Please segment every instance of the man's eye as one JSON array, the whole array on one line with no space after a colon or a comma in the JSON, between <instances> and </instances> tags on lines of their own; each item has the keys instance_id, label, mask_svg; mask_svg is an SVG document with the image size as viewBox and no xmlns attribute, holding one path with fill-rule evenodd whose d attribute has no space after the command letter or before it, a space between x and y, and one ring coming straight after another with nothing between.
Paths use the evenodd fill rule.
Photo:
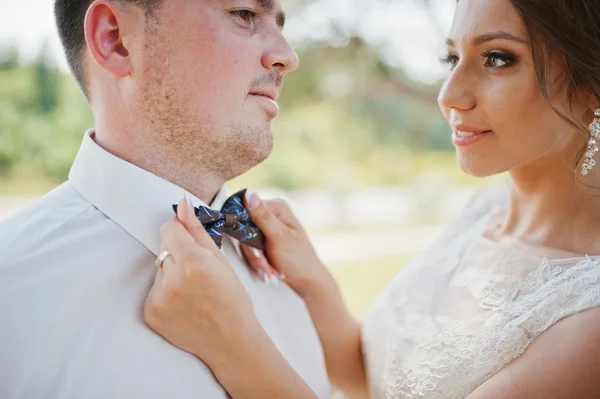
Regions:
<instances>
[{"instance_id":1,"label":"man's eye","mask_svg":"<svg viewBox=\"0 0 600 399\"><path fill-rule=\"evenodd\" d=\"M239 18L248 23L251 23L255 21L258 15L259 14L257 14L251 10L243 9L244 10L240 10L232 11L232 14Z\"/></svg>"}]
</instances>

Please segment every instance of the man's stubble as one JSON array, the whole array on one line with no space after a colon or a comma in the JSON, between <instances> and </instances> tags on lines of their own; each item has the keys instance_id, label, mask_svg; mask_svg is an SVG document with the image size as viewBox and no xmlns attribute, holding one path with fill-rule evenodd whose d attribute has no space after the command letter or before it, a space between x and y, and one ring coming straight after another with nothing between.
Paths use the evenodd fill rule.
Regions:
<instances>
[{"instance_id":1,"label":"man's stubble","mask_svg":"<svg viewBox=\"0 0 600 399\"><path fill-rule=\"evenodd\" d=\"M169 156L168 165L161 165L167 168L169 175L194 174L194 170L202 170L227 181L239 176L265 160L272 151L273 145L270 122L265 121L263 126L252 126L243 122L217 121L208 114L202 115L189 107L185 102L179 100L179 93L182 88L176 84L177 80L172 74L177 70L169 63L169 46L163 46L150 40L146 46L144 59L145 71L145 81L142 86L140 98L145 125L152 130L145 135L154 145L161 146L160 152Z\"/></svg>"}]
</instances>

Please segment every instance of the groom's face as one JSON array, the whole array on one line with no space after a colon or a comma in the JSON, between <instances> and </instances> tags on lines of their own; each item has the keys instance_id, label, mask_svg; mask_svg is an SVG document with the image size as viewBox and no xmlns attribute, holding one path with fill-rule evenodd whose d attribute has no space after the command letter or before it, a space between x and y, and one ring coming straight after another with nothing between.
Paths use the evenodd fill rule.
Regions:
<instances>
[{"instance_id":1,"label":"groom's face","mask_svg":"<svg viewBox=\"0 0 600 399\"><path fill-rule=\"evenodd\" d=\"M212 159L215 170L236 175L260 162L268 156L272 147L271 123L280 111L276 102L281 90L284 76L298 67L297 55L282 34L284 17L279 0L165 0L155 16L156 21L146 29L146 44L143 56L142 88L140 94L147 118L171 140L177 141L187 147L192 156ZM238 170L230 170L232 161Z\"/></svg>"}]
</instances>

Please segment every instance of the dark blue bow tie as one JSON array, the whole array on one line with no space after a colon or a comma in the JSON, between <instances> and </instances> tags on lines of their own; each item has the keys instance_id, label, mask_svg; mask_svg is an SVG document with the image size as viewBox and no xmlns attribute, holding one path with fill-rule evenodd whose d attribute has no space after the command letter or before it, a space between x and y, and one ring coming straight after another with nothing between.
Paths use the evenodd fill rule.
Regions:
<instances>
[{"instance_id":1,"label":"dark blue bow tie","mask_svg":"<svg viewBox=\"0 0 600 399\"><path fill-rule=\"evenodd\" d=\"M261 231L252 221L246 208L243 203L243 200L246 190L242 190L227 199L220 212L203 206L194 209L195 214L214 241L217 246L221 248L223 235L226 234L249 246L262 250L264 250L264 237ZM177 214L177 205L173 205L173 209Z\"/></svg>"}]
</instances>

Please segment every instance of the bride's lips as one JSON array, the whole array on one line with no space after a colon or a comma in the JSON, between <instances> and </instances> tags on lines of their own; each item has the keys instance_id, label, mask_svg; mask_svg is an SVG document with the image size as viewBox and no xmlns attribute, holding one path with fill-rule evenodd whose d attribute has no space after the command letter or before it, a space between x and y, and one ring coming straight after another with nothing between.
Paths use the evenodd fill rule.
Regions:
<instances>
[{"instance_id":1,"label":"bride's lips","mask_svg":"<svg viewBox=\"0 0 600 399\"><path fill-rule=\"evenodd\" d=\"M454 145L462 147L468 146L474 144L479 141L489 136L492 132L491 130L487 130L474 127L462 124L453 126L453 131L452 140Z\"/></svg>"}]
</instances>

